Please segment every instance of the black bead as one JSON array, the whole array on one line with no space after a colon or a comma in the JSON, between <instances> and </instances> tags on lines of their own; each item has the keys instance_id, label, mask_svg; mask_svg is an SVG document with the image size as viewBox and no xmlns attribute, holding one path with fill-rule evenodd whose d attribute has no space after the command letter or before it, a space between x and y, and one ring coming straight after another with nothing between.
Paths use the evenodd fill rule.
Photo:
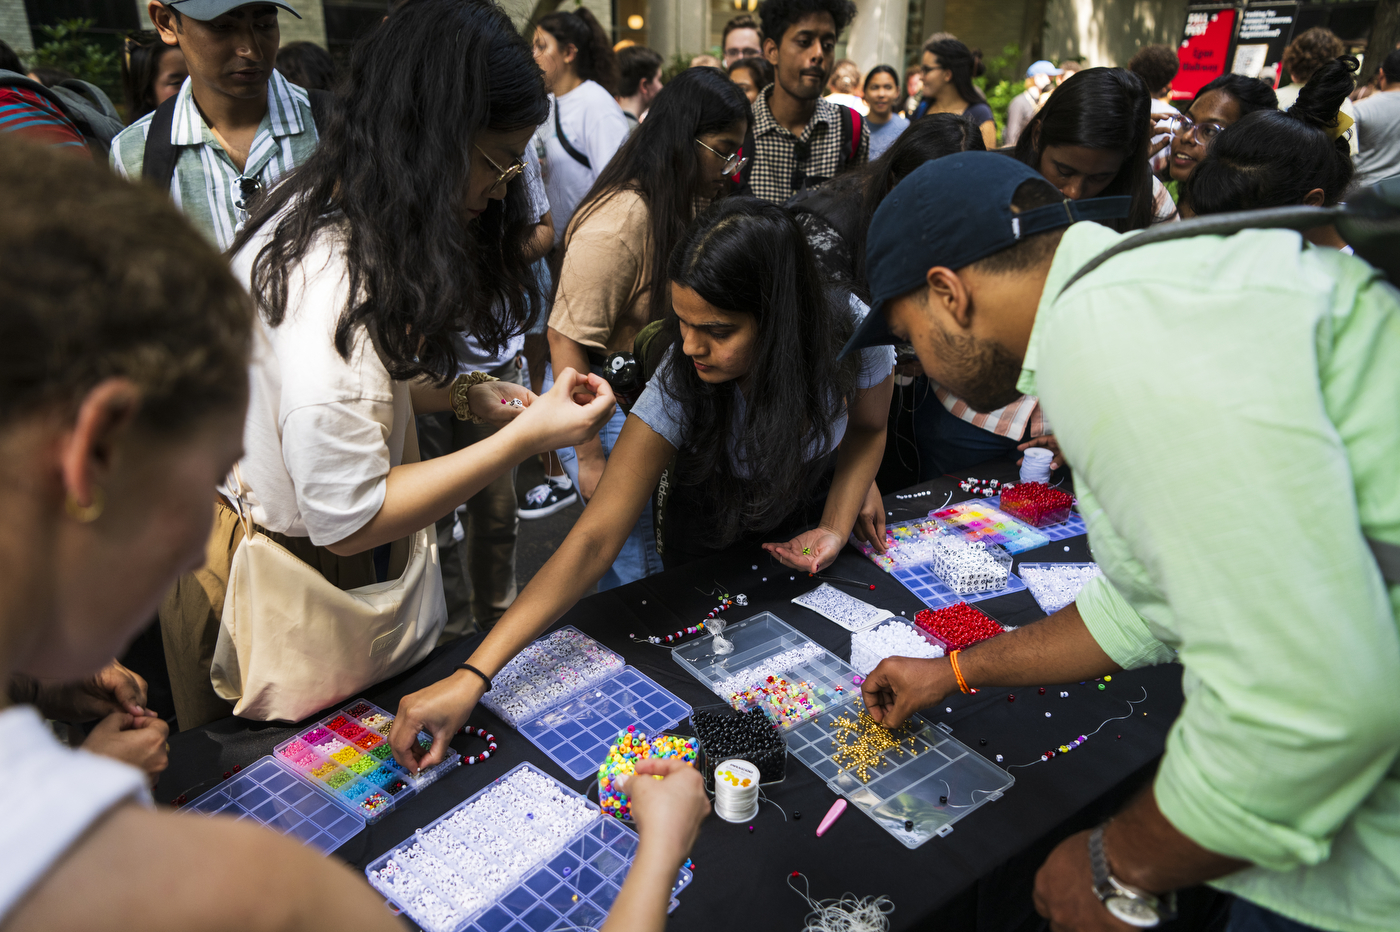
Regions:
<instances>
[{"instance_id":1,"label":"black bead","mask_svg":"<svg viewBox=\"0 0 1400 932\"><path fill-rule=\"evenodd\" d=\"M945 794L940 797L940 804L947 805L948 798Z\"/></svg>"},{"instance_id":2,"label":"black bead","mask_svg":"<svg viewBox=\"0 0 1400 932\"><path fill-rule=\"evenodd\" d=\"M988 741L984 738L980 738L978 743L982 746L986 746Z\"/></svg>"},{"instance_id":3,"label":"black bead","mask_svg":"<svg viewBox=\"0 0 1400 932\"><path fill-rule=\"evenodd\" d=\"M801 819L801 815L800 811L794 810L793 814L793 818L795 821Z\"/></svg>"},{"instance_id":4,"label":"black bead","mask_svg":"<svg viewBox=\"0 0 1400 932\"><path fill-rule=\"evenodd\" d=\"M906 831L912 831L913 827L913 820L905 820L904 825Z\"/></svg>"}]
</instances>

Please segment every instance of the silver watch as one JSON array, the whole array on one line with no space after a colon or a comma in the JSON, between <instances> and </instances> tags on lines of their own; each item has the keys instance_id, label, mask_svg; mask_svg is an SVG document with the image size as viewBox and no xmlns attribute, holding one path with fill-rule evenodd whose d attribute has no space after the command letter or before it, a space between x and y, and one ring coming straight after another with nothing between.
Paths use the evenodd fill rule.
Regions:
<instances>
[{"instance_id":1,"label":"silver watch","mask_svg":"<svg viewBox=\"0 0 1400 932\"><path fill-rule=\"evenodd\" d=\"M1176 917L1176 898L1175 891L1159 897L1124 883L1111 874L1104 846L1105 825L1091 831L1088 842L1094 893L1114 917L1134 927L1143 928L1155 927Z\"/></svg>"}]
</instances>

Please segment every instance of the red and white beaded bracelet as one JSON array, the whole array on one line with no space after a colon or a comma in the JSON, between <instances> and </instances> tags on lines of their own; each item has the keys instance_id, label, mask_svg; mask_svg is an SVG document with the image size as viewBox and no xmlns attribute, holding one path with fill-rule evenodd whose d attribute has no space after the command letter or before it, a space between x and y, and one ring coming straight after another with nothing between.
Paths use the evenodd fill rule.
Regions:
<instances>
[{"instance_id":1,"label":"red and white beaded bracelet","mask_svg":"<svg viewBox=\"0 0 1400 932\"><path fill-rule=\"evenodd\" d=\"M481 761L487 760L498 748L496 736L488 733L484 728L473 728L469 726L465 726L459 730L459 734L474 735L485 740L487 744L487 749L478 755L474 755L464 758L464 764L469 766Z\"/></svg>"}]
</instances>

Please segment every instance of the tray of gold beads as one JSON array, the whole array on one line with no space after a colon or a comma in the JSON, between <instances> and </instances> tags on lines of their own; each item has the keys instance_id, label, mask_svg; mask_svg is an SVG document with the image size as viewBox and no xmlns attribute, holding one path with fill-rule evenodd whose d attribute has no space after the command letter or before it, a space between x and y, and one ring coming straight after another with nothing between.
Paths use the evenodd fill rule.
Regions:
<instances>
[{"instance_id":1,"label":"tray of gold beads","mask_svg":"<svg viewBox=\"0 0 1400 932\"><path fill-rule=\"evenodd\" d=\"M935 836L947 836L957 821L988 802L998 799L1015 781L1011 775L920 715L914 715L897 729L887 729L870 717L857 697L787 732L788 751L825 780L832 789L868 815L906 847L915 849Z\"/></svg>"}]
</instances>

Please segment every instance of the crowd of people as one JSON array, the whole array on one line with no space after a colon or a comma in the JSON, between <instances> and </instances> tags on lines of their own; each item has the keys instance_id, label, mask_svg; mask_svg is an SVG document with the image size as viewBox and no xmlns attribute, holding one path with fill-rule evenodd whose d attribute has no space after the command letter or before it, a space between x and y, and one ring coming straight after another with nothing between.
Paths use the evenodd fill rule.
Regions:
<instances>
[{"instance_id":1,"label":"crowd of people","mask_svg":"<svg viewBox=\"0 0 1400 932\"><path fill-rule=\"evenodd\" d=\"M341 63L315 44L279 42L295 0L149 0L153 31L123 44L121 108L90 83L25 65L0 45L0 346L1 674L8 684L0 776L25 801L0 836L22 858L0 883L0 924L10 928L394 928L392 918L346 867L252 826L153 810L149 785L167 765L168 734L229 716L293 722L415 665L445 638L485 634L451 676L403 698L389 742L404 767L434 766L503 667L584 596L739 546L760 547L793 571L820 572L852 537L885 548L881 469L911 448L918 482L1044 446L1069 467L1102 576L1051 617L940 660L886 659L861 687L870 715L891 727L957 689L1076 681L1151 664L1181 662L1187 698L1153 784L1104 826L1062 841L1039 871L1034 906L1058 929L1125 928L1168 917L1171 891L1207 882L1235 894L1231 932L1362 932L1393 927L1400 905L1400 504L1392 469L1400 450L1400 296L1327 218L1308 228L1141 238L1193 218L1274 207L1332 207L1400 173L1400 50L1380 50L1376 82L1357 89L1358 63L1326 29L1308 29L1284 53L1285 86L1227 73L1177 101L1175 50L1146 46L1123 68L1036 61L1002 117L979 86L981 54L946 32L930 36L914 69L836 59L853 0L769 0L725 25L719 53L663 82L663 56L636 44L618 48L586 7L547 12L523 36L493 0L399 0ZM657 760L628 788L642 846L604 929L662 929L672 881L710 808L696 771ZM523 591L514 572L518 524L583 500L588 507ZM159 630L172 709L152 710L145 679L114 659L145 629ZM538 455L547 480L516 501L516 467ZM43 720L96 723L63 748ZM166 883L195 861L213 866L197 886ZM613 389L617 368L638 372L638 390Z\"/></svg>"}]
</instances>

